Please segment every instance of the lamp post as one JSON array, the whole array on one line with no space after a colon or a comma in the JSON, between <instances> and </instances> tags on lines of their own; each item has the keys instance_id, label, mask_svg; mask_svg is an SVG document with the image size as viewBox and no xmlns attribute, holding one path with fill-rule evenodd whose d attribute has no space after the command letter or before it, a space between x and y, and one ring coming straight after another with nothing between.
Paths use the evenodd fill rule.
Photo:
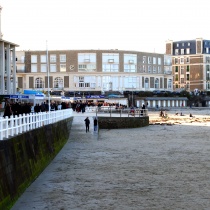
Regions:
<instances>
[{"instance_id":1,"label":"lamp post","mask_svg":"<svg viewBox=\"0 0 210 210\"><path fill-rule=\"evenodd\" d=\"M46 42L46 68L47 72L48 86L48 110L50 113L50 98L49 83L49 71L48 56L48 49L47 40Z\"/></svg>"},{"instance_id":2,"label":"lamp post","mask_svg":"<svg viewBox=\"0 0 210 210\"><path fill-rule=\"evenodd\" d=\"M133 84L132 87L132 108L134 106L133 99Z\"/></svg>"}]
</instances>

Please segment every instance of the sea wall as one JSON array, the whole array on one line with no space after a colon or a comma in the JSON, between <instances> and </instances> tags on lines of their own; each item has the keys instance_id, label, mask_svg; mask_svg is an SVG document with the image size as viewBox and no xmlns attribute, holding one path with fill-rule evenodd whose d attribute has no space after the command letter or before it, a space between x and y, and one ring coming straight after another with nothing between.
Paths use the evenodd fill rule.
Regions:
<instances>
[{"instance_id":1,"label":"sea wall","mask_svg":"<svg viewBox=\"0 0 210 210\"><path fill-rule=\"evenodd\" d=\"M0 141L0 205L0 209L10 209L14 203L18 198L24 191L36 178L46 167L58 153L62 148L68 140L71 128L73 118L70 118L42 127L22 134L11 138L7 140Z\"/></svg>"},{"instance_id":2,"label":"sea wall","mask_svg":"<svg viewBox=\"0 0 210 210\"><path fill-rule=\"evenodd\" d=\"M149 117L147 116L145 117L98 117L98 123L99 129L113 129L130 128L135 128L140 127L149 126Z\"/></svg>"}]
</instances>

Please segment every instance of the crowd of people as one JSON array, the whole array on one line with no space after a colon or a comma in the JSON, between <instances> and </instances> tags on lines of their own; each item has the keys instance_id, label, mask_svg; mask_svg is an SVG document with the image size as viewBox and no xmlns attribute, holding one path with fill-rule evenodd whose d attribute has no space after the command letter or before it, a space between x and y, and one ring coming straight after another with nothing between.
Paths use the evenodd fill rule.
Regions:
<instances>
[{"instance_id":1,"label":"crowd of people","mask_svg":"<svg viewBox=\"0 0 210 210\"><path fill-rule=\"evenodd\" d=\"M36 103L34 107L32 103L27 102L9 101L5 101L4 112L4 113L3 117L7 117L6 116L10 118L11 115L16 116L18 116L24 114L29 114L33 112L36 113L49 111L49 106L48 102ZM64 109L71 108L71 103L61 102L51 102L50 105L50 111L54 111Z\"/></svg>"}]
</instances>

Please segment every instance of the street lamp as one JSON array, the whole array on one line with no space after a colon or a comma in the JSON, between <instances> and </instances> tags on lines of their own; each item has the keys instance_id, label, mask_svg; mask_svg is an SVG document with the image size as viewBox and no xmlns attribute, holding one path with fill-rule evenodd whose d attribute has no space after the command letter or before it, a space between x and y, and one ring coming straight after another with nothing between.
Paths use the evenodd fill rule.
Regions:
<instances>
[{"instance_id":1,"label":"street lamp","mask_svg":"<svg viewBox=\"0 0 210 210\"><path fill-rule=\"evenodd\" d=\"M50 113L50 98L49 83L49 71L48 56L48 49L47 40L46 42L46 68L47 72L48 86L48 110Z\"/></svg>"}]
</instances>

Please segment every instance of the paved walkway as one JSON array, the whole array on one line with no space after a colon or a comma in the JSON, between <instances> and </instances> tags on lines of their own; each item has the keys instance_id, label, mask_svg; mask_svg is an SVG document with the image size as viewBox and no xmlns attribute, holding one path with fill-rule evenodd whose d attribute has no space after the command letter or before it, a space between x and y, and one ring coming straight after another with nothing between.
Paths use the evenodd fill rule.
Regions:
<instances>
[{"instance_id":1,"label":"paved walkway","mask_svg":"<svg viewBox=\"0 0 210 210\"><path fill-rule=\"evenodd\" d=\"M30 186L15 204L12 210L102 210L172 210L183 209L198 210L210 209L210 203L209 199L210 191L210 159L209 153L210 149L209 126L198 126L198 128L185 125L161 126L150 126L142 128L110 130L100 130L99 135L93 132L93 120L90 113L80 114L74 113L76 116L73 121L72 130L69 140L61 151L39 177ZM85 128L84 120L87 115L91 120L90 132L86 133Z\"/></svg>"}]
</instances>

